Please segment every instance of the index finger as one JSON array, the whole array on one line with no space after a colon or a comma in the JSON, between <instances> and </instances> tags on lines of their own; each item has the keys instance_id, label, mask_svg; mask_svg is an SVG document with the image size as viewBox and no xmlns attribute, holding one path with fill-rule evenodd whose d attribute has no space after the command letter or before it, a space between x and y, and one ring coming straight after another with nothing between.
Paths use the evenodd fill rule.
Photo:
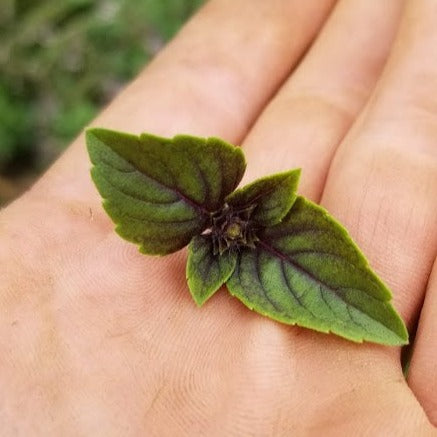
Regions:
<instances>
[{"instance_id":1,"label":"index finger","mask_svg":"<svg viewBox=\"0 0 437 437\"><path fill-rule=\"evenodd\" d=\"M155 60L111 105L94 123L108 128L134 132L148 131L167 136L179 133L220 136L232 142L240 141L263 106L285 78L316 34L333 5L334 0L311 0L306 2L283 0L277 0L269 2L248 0L214 0L207 4L179 35ZM38 187L43 196L51 195L72 200L100 202L88 176L89 165L82 135Z\"/></svg>"}]
</instances>

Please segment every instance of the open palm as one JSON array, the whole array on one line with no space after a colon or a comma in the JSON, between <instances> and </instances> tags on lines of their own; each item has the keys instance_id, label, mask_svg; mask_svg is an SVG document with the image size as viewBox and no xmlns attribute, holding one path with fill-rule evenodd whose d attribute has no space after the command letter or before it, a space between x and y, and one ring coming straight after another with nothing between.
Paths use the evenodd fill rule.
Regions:
<instances>
[{"instance_id":1,"label":"open palm","mask_svg":"<svg viewBox=\"0 0 437 437\"><path fill-rule=\"evenodd\" d=\"M201 310L192 302L185 280L185 250L164 258L147 257L116 235L90 179L84 140L82 135L32 190L1 212L0 359L0 427L2 435L205 436L358 435L434 435L437 418L437 272L430 276L437 252L437 4L432 0L410 0L405 9L401 0L309 1L212 0L93 124L136 133L146 131L168 136L178 133L222 137L245 148L248 164L245 180L296 167L303 167L300 193L320 203L344 224L369 258L370 263L394 292L394 304L413 333L419 320L408 380L403 379L399 349L368 344L358 345L339 338L277 323L250 312L226 292L218 292Z\"/></svg>"}]
</instances>

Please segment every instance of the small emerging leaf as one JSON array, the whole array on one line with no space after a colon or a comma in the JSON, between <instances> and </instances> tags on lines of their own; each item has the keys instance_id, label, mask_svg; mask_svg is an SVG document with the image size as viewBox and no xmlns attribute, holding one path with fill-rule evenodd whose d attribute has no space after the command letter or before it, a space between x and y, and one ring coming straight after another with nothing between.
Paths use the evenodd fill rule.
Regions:
<instances>
[{"instance_id":1,"label":"small emerging leaf","mask_svg":"<svg viewBox=\"0 0 437 437\"><path fill-rule=\"evenodd\" d=\"M256 250L243 249L234 272L227 284L231 293L253 310L284 323L295 324L323 332L331 332L353 341L360 342L364 340L390 345L400 345L408 343L408 334L404 324L390 303L391 295L388 289L372 271L364 257L342 226L329 216L324 209L299 196L290 211L280 224L264 230L260 235Z\"/></svg>"},{"instance_id":2,"label":"small emerging leaf","mask_svg":"<svg viewBox=\"0 0 437 437\"><path fill-rule=\"evenodd\" d=\"M140 250L144 253L161 255L173 252L187 245L193 236L201 233L207 225L211 213L221 207L225 198L239 184L245 169L245 158L240 149L215 138L206 139L183 135L168 139L146 134L136 136L103 129L89 129L86 135L87 144L90 157L93 164L92 177L104 201L104 208L117 226L116 231L124 238L140 245Z\"/></svg>"},{"instance_id":3,"label":"small emerging leaf","mask_svg":"<svg viewBox=\"0 0 437 437\"><path fill-rule=\"evenodd\" d=\"M226 201L229 205L237 207L246 208L256 204L256 207L251 217L252 221L262 226L270 226L279 223L289 211L297 197L296 192L298 185L301 171L298 169L286 172L277 174L259 179L239 189L227 196Z\"/></svg>"},{"instance_id":4,"label":"small emerging leaf","mask_svg":"<svg viewBox=\"0 0 437 437\"><path fill-rule=\"evenodd\" d=\"M208 299L229 279L235 268L237 257L236 253L232 251L227 251L221 255L213 255L213 245L211 237L201 235L193 238L189 246L189 252L186 272L189 288L196 303L200 306Z\"/></svg>"}]
</instances>

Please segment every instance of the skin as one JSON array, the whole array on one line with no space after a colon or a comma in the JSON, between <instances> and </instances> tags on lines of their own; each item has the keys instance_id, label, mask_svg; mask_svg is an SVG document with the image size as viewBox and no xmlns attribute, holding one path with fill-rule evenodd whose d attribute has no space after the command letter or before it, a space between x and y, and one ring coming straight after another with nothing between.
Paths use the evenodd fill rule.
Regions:
<instances>
[{"instance_id":1,"label":"skin","mask_svg":"<svg viewBox=\"0 0 437 437\"><path fill-rule=\"evenodd\" d=\"M365 343L361 345L296 327L285 326L252 313L222 289L199 310L190 297L185 280L185 250L164 258L145 257L115 234L90 178L83 134L30 191L1 212L0 278L0 420L2 435L125 436L264 436L437 435L437 266L433 267L437 253L437 56L437 3L433 0L344 0L336 3L332 0L211 0L145 71L117 97L92 125L133 132L147 131L167 136L182 132L205 136L216 135L244 147L249 165L244 183L267 174L302 166L301 194L321 203L350 230L372 265L393 291L395 305L413 333L418 325L408 379L403 378L399 349Z\"/></svg>"}]
</instances>

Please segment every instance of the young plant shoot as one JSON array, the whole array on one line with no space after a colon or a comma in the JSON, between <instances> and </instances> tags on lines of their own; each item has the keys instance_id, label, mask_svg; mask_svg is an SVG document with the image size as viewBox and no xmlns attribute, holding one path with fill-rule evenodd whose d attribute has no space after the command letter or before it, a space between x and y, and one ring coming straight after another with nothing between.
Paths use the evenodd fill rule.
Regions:
<instances>
[{"instance_id":1,"label":"young plant shoot","mask_svg":"<svg viewBox=\"0 0 437 437\"><path fill-rule=\"evenodd\" d=\"M116 232L126 240L138 244L141 252L150 255L166 255L188 246L187 277L189 289L195 302L201 307L224 283L232 294L252 310L277 321L337 335L356 342L368 341L388 345L403 345L408 343L408 334L405 325L391 304L391 292L370 268L364 256L343 227L322 208L296 193L300 174L298 169L262 178L237 190L246 166L242 150L219 139L179 135L169 139L147 134L136 136L104 129L87 130L86 139L92 164L92 179L104 200L103 206L116 225Z\"/></svg>"}]
</instances>

